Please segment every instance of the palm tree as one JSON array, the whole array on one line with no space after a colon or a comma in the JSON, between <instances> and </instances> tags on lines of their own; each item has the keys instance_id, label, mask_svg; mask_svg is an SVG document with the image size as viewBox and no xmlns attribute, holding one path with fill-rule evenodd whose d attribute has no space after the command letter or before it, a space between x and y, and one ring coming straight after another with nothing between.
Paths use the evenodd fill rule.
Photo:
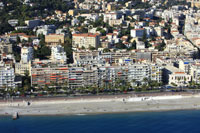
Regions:
<instances>
[{"instance_id":1,"label":"palm tree","mask_svg":"<svg viewBox=\"0 0 200 133\"><path fill-rule=\"evenodd\" d=\"M48 95L49 92L49 88L46 84L43 90L47 92Z\"/></svg>"},{"instance_id":2,"label":"palm tree","mask_svg":"<svg viewBox=\"0 0 200 133\"><path fill-rule=\"evenodd\" d=\"M148 84L149 81L147 77L146 76L143 80L144 83L147 84Z\"/></svg>"},{"instance_id":3,"label":"palm tree","mask_svg":"<svg viewBox=\"0 0 200 133\"><path fill-rule=\"evenodd\" d=\"M131 81L134 86L136 83L136 79L132 79Z\"/></svg>"}]
</instances>

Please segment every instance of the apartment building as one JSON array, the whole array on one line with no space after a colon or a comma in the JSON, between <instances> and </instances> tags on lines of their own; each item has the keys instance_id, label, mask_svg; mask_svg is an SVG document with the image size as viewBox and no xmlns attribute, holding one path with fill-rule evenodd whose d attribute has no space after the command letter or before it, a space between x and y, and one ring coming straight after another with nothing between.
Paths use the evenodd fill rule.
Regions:
<instances>
[{"instance_id":1,"label":"apartment building","mask_svg":"<svg viewBox=\"0 0 200 133\"><path fill-rule=\"evenodd\" d=\"M199 8L200 6L200 1L198 0L188 0L186 1L191 3L191 7L195 7Z\"/></svg>"},{"instance_id":2,"label":"apartment building","mask_svg":"<svg viewBox=\"0 0 200 133\"><path fill-rule=\"evenodd\" d=\"M94 87L98 85L98 74L96 69L88 70L86 68L80 67L72 67L74 68L69 68L69 80L68 84L69 82L69 86L70 88L74 88L87 87L92 86Z\"/></svg>"},{"instance_id":3,"label":"apartment building","mask_svg":"<svg viewBox=\"0 0 200 133\"><path fill-rule=\"evenodd\" d=\"M100 38L98 34L85 33L82 33L78 34L73 34L72 37L72 46L75 48L82 48L82 47L86 48L95 47L93 48L98 48L98 47L100 44Z\"/></svg>"},{"instance_id":4,"label":"apartment building","mask_svg":"<svg viewBox=\"0 0 200 133\"><path fill-rule=\"evenodd\" d=\"M131 32L131 37L136 38L134 37L139 37L139 38L143 37L145 30L144 28L139 28L141 29L132 29Z\"/></svg>"},{"instance_id":5,"label":"apartment building","mask_svg":"<svg viewBox=\"0 0 200 133\"><path fill-rule=\"evenodd\" d=\"M56 64L55 65L51 64L47 64L43 62L39 61L40 62L34 62L31 69L31 85L34 86L46 86L44 85L53 86L58 86L56 85L63 86L68 86L68 67L62 65L60 66Z\"/></svg>"},{"instance_id":6,"label":"apartment building","mask_svg":"<svg viewBox=\"0 0 200 133\"><path fill-rule=\"evenodd\" d=\"M146 78L153 81L162 82L162 67L159 66L155 64L132 64L134 65L124 66L117 66L103 67L99 67L98 70L98 86L112 85L113 86L117 84L115 83L119 80L129 82L133 85L132 81L135 80L136 82L143 83L143 79Z\"/></svg>"},{"instance_id":7,"label":"apartment building","mask_svg":"<svg viewBox=\"0 0 200 133\"><path fill-rule=\"evenodd\" d=\"M138 41L136 45L136 49L145 49L145 43L141 41Z\"/></svg>"},{"instance_id":8,"label":"apartment building","mask_svg":"<svg viewBox=\"0 0 200 133\"><path fill-rule=\"evenodd\" d=\"M123 24L124 20L123 22L123 19L111 19L113 20L109 20L109 22L108 22L110 26L114 26Z\"/></svg>"},{"instance_id":9,"label":"apartment building","mask_svg":"<svg viewBox=\"0 0 200 133\"><path fill-rule=\"evenodd\" d=\"M87 51L83 50L85 51L73 51L73 56L74 64L79 65L77 66L81 65L80 66L84 65L97 64L95 65L101 64L105 64L104 60L101 60L99 54L101 53L98 51Z\"/></svg>"},{"instance_id":10,"label":"apartment building","mask_svg":"<svg viewBox=\"0 0 200 133\"><path fill-rule=\"evenodd\" d=\"M97 69L93 69L91 70L85 70L83 74L83 79L84 83L83 81L84 86L89 87L90 86L97 87L98 85L98 73Z\"/></svg>"},{"instance_id":11,"label":"apartment building","mask_svg":"<svg viewBox=\"0 0 200 133\"><path fill-rule=\"evenodd\" d=\"M19 20L17 19L12 19L8 20L8 23L12 26L14 27L18 24Z\"/></svg>"},{"instance_id":12,"label":"apartment building","mask_svg":"<svg viewBox=\"0 0 200 133\"><path fill-rule=\"evenodd\" d=\"M156 27L154 28L156 36L163 36L164 31L162 27L160 26L158 27Z\"/></svg>"},{"instance_id":13,"label":"apartment building","mask_svg":"<svg viewBox=\"0 0 200 133\"><path fill-rule=\"evenodd\" d=\"M108 67L99 67L98 70L98 86L101 87L106 87L106 88L111 86L115 86L117 85L117 81L120 80L126 82L124 81L129 81L127 80L128 78L128 69L124 68L126 67L114 66L110 66Z\"/></svg>"},{"instance_id":14,"label":"apartment building","mask_svg":"<svg viewBox=\"0 0 200 133\"><path fill-rule=\"evenodd\" d=\"M184 72L188 74L190 74L191 66L191 65L196 63L195 62L193 59L182 59L184 60L179 60L179 69L180 69Z\"/></svg>"},{"instance_id":15,"label":"apartment building","mask_svg":"<svg viewBox=\"0 0 200 133\"><path fill-rule=\"evenodd\" d=\"M122 16L122 14L117 12L108 12L110 13L106 13L102 14L104 15L104 22L108 22L110 20L116 20L121 18Z\"/></svg>"},{"instance_id":16,"label":"apartment building","mask_svg":"<svg viewBox=\"0 0 200 133\"><path fill-rule=\"evenodd\" d=\"M30 76L31 70L31 62L26 63L18 62L20 63L15 63L15 74L21 75L25 75L27 71L28 72Z\"/></svg>"},{"instance_id":17,"label":"apartment building","mask_svg":"<svg viewBox=\"0 0 200 133\"><path fill-rule=\"evenodd\" d=\"M200 83L200 64L195 64L191 66L190 73L192 76L192 81L194 81L196 83Z\"/></svg>"},{"instance_id":18,"label":"apartment building","mask_svg":"<svg viewBox=\"0 0 200 133\"><path fill-rule=\"evenodd\" d=\"M135 80L142 83L144 78L150 79L151 73L150 67L148 65L142 64L135 64L130 66L129 65L128 72L129 75L128 76L129 81Z\"/></svg>"},{"instance_id":19,"label":"apartment building","mask_svg":"<svg viewBox=\"0 0 200 133\"><path fill-rule=\"evenodd\" d=\"M6 53L7 54L12 53L12 44L4 42L0 42L0 53Z\"/></svg>"},{"instance_id":20,"label":"apartment building","mask_svg":"<svg viewBox=\"0 0 200 133\"><path fill-rule=\"evenodd\" d=\"M130 82L131 84L134 79L138 82L143 83L143 79L145 78L159 82L163 81L162 80L162 69L160 66L152 64L135 64L127 66L104 66L87 68L85 67L72 67L62 66L56 67L48 66L39 62L37 62L35 66L31 68L31 82L33 86L40 86L58 84L62 87L64 85L70 87L68 88L72 88L91 87L89 86L98 87L104 87L115 86L118 81Z\"/></svg>"},{"instance_id":21,"label":"apartment building","mask_svg":"<svg viewBox=\"0 0 200 133\"><path fill-rule=\"evenodd\" d=\"M10 67L5 67L5 66L1 64L0 69L0 89L8 89L12 88L11 89L15 88L15 78L14 69Z\"/></svg>"},{"instance_id":22,"label":"apartment building","mask_svg":"<svg viewBox=\"0 0 200 133\"><path fill-rule=\"evenodd\" d=\"M28 27L29 28L33 28L39 26L41 24L41 20L37 19L35 20L26 20L25 23Z\"/></svg>"},{"instance_id":23,"label":"apartment building","mask_svg":"<svg viewBox=\"0 0 200 133\"><path fill-rule=\"evenodd\" d=\"M54 62L62 62L63 64L66 63L67 59L66 52L65 52L63 47L60 45L56 45L58 46L52 46L51 49L51 60Z\"/></svg>"},{"instance_id":24,"label":"apartment building","mask_svg":"<svg viewBox=\"0 0 200 133\"><path fill-rule=\"evenodd\" d=\"M156 64L151 64L150 66L150 70L151 74L150 78L152 81L156 81L160 83L161 82L162 82L163 68L163 67Z\"/></svg>"},{"instance_id":25,"label":"apartment building","mask_svg":"<svg viewBox=\"0 0 200 133\"><path fill-rule=\"evenodd\" d=\"M23 63L27 63L33 59L33 48L29 46L30 47L25 46L21 48L21 62Z\"/></svg>"},{"instance_id":26,"label":"apartment building","mask_svg":"<svg viewBox=\"0 0 200 133\"><path fill-rule=\"evenodd\" d=\"M45 38L45 42L48 44L63 44L64 42L64 35L62 34L48 34L50 35L46 35Z\"/></svg>"}]
</instances>

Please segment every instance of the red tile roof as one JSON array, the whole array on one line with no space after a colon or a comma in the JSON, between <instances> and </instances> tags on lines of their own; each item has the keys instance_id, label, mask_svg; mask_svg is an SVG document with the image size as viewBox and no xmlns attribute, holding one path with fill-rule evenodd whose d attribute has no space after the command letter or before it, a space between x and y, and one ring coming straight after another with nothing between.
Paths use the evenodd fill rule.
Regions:
<instances>
[{"instance_id":1,"label":"red tile roof","mask_svg":"<svg viewBox=\"0 0 200 133\"><path fill-rule=\"evenodd\" d=\"M88 37L95 37L99 36L99 34L95 34L87 33L82 33L78 34L73 34L73 36L77 36Z\"/></svg>"}]
</instances>

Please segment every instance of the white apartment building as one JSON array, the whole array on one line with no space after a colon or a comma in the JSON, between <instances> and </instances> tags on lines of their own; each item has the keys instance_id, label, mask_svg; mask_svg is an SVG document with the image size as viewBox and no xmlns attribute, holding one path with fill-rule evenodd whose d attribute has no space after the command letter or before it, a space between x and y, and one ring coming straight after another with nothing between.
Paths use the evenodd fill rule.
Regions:
<instances>
[{"instance_id":1,"label":"white apartment building","mask_svg":"<svg viewBox=\"0 0 200 133\"><path fill-rule=\"evenodd\" d=\"M33 48L31 47L27 47L25 46L21 48L21 62L23 63L27 63L33 59Z\"/></svg>"},{"instance_id":2,"label":"white apartment building","mask_svg":"<svg viewBox=\"0 0 200 133\"><path fill-rule=\"evenodd\" d=\"M131 37L135 38L136 37L141 37L139 38L143 37L145 30L144 28L139 28L141 29L132 29L131 32Z\"/></svg>"},{"instance_id":3,"label":"white apartment building","mask_svg":"<svg viewBox=\"0 0 200 133\"><path fill-rule=\"evenodd\" d=\"M12 27L13 25L13 27L17 25L19 21L18 19L10 19L12 20L8 20L8 22Z\"/></svg>"},{"instance_id":4,"label":"white apartment building","mask_svg":"<svg viewBox=\"0 0 200 133\"><path fill-rule=\"evenodd\" d=\"M160 66L156 64L152 64L150 65L151 73L151 80L153 81L162 82L162 73L163 67Z\"/></svg>"},{"instance_id":5,"label":"white apartment building","mask_svg":"<svg viewBox=\"0 0 200 133\"><path fill-rule=\"evenodd\" d=\"M179 60L179 68L183 71L188 74L190 73L191 65L195 63L195 61L191 59L187 59L189 60Z\"/></svg>"},{"instance_id":6,"label":"white apartment building","mask_svg":"<svg viewBox=\"0 0 200 133\"><path fill-rule=\"evenodd\" d=\"M105 64L104 60L102 59L100 59L99 54L100 54L99 51L73 51L73 56L74 64L79 65L77 66L81 65L79 66L84 65L89 65L93 64L91 65L97 64L95 65Z\"/></svg>"},{"instance_id":7,"label":"white apartment building","mask_svg":"<svg viewBox=\"0 0 200 133\"><path fill-rule=\"evenodd\" d=\"M56 45L58 46L52 46L51 49L51 60L56 61L60 61L64 63L67 61L66 52L65 52L63 47L60 45Z\"/></svg>"},{"instance_id":8,"label":"white apartment building","mask_svg":"<svg viewBox=\"0 0 200 133\"><path fill-rule=\"evenodd\" d=\"M15 83L14 82L15 78L14 69L9 67L3 67L5 66L1 67L0 65L0 89L2 89L15 88Z\"/></svg>"},{"instance_id":9,"label":"white apartment building","mask_svg":"<svg viewBox=\"0 0 200 133\"><path fill-rule=\"evenodd\" d=\"M139 82L143 82L144 77L145 78L150 79L150 69L148 65L139 64L135 64L130 66L129 65L128 73L128 77L129 81L132 81L133 79Z\"/></svg>"},{"instance_id":10,"label":"white apartment building","mask_svg":"<svg viewBox=\"0 0 200 133\"><path fill-rule=\"evenodd\" d=\"M89 20L93 21L97 21L99 19L99 15L95 13L91 13L93 14L82 14L79 16L84 17Z\"/></svg>"},{"instance_id":11,"label":"white apartment building","mask_svg":"<svg viewBox=\"0 0 200 133\"><path fill-rule=\"evenodd\" d=\"M141 41L138 41L136 45L136 49L145 49L145 43Z\"/></svg>"},{"instance_id":12,"label":"white apartment building","mask_svg":"<svg viewBox=\"0 0 200 133\"><path fill-rule=\"evenodd\" d=\"M155 64L134 64L129 66L128 67L128 80L131 81L134 79L135 80L142 83L144 79L144 78L148 78L147 79L159 82L162 82L162 67Z\"/></svg>"},{"instance_id":13,"label":"white apartment building","mask_svg":"<svg viewBox=\"0 0 200 133\"><path fill-rule=\"evenodd\" d=\"M117 13L114 12L110 13L105 13L104 16L104 22L106 22L110 20L115 20L120 18L120 15Z\"/></svg>"},{"instance_id":14,"label":"white apartment building","mask_svg":"<svg viewBox=\"0 0 200 133\"><path fill-rule=\"evenodd\" d=\"M154 28L156 36L163 36L163 28L161 27L156 27Z\"/></svg>"},{"instance_id":15,"label":"white apartment building","mask_svg":"<svg viewBox=\"0 0 200 133\"><path fill-rule=\"evenodd\" d=\"M85 33L83 34L73 34L72 37L72 46L76 48L83 48L81 47L89 48L91 47L98 48L98 47L100 44L100 38L98 34Z\"/></svg>"},{"instance_id":16,"label":"white apartment building","mask_svg":"<svg viewBox=\"0 0 200 133\"><path fill-rule=\"evenodd\" d=\"M192 80L196 83L200 83L200 65L198 64L194 64L196 65L192 65L190 71L191 77L192 75Z\"/></svg>"}]
</instances>

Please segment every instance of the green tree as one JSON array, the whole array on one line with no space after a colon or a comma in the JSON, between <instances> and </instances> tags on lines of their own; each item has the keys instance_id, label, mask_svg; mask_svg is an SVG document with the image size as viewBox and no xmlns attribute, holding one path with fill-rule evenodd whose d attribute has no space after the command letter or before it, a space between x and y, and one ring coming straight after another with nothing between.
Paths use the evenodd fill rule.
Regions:
<instances>
[{"instance_id":1,"label":"green tree","mask_svg":"<svg viewBox=\"0 0 200 133\"><path fill-rule=\"evenodd\" d=\"M96 48L92 46L89 46L89 50L95 50Z\"/></svg>"},{"instance_id":2,"label":"green tree","mask_svg":"<svg viewBox=\"0 0 200 133\"><path fill-rule=\"evenodd\" d=\"M126 46L120 41L119 43L115 44L116 48L119 49L126 49Z\"/></svg>"},{"instance_id":3,"label":"green tree","mask_svg":"<svg viewBox=\"0 0 200 133\"><path fill-rule=\"evenodd\" d=\"M110 49L108 48L104 48L103 51L104 53L109 52L110 52Z\"/></svg>"}]
</instances>

